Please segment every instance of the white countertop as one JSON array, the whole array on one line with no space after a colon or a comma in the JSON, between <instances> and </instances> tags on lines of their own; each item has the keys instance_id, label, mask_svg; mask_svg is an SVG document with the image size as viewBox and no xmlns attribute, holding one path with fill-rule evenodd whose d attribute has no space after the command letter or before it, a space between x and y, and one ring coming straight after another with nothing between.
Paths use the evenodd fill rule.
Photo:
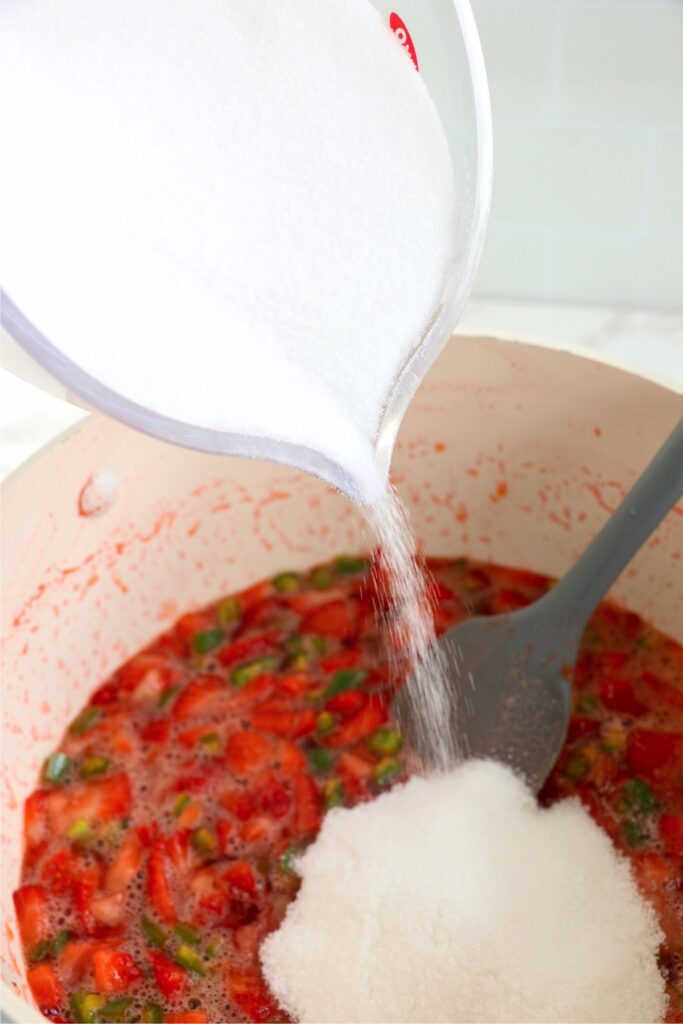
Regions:
<instances>
[{"instance_id":1,"label":"white countertop","mask_svg":"<svg viewBox=\"0 0 683 1024\"><path fill-rule=\"evenodd\" d=\"M467 306L458 328L458 333L485 333L516 336L561 348L585 349L598 357L616 361L628 368L670 383L683 391L683 312L669 312L607 309L598 307L562 306L473 300ZM86 415L84 411L19 379L4 366L15 365L9 345L3 351L3 366L0 370L0 478L5 476L56 435Z\"/></svg>"}]
</instances>

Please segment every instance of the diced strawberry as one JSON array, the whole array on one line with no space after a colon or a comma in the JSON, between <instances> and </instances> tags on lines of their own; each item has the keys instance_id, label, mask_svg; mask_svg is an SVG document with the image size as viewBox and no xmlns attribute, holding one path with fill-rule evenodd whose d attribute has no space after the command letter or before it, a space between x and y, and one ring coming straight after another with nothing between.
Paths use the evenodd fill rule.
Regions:
<instances>
[{"instance_id":1,"label":"diced strawberry","mask_svg":"<svg viewBox=\"0 0 683 1024\"><path fill-rule=\"evenodd\" d=\"M593 660L595 669L600 676L614 676L621 672L628 663L629 659L629 655L621 652L612 651L593 653Z\"/></svg>"},{"instance_id":2,"label":"diced strawberry","mask_svg":"<svg viewBox=\"0 0 683 1024\"><path fill-rule=\"evenodd\" d=\"M46 839L48 833L46 813L46 799L48 795L45 791L36 790L26 799L24 810L24 830L26 839L29 846L36 846Z\"/></svg>"},{"instance_id":3,"label":"diced strawberry","mask_svg":"<svg viewBox=\"0 0 683 1024\"><path fill-rule=\"evenodd\" d=\"M339 757L337 763L337 770L341 775L355 778L359 780L365 780L371 776L375 766L374 762L366 760L356 754L348 752L343 752Z\"/></svg>"},{"instance_id":4,"label":"diced strawberry","mask_svg":"<svg viewBox=\"0 0 683 1024\"><path fill-rule=\"evenodd\" d=\"M105 879L105 890L109 893L116 893L125 891L136 875L139 868L143 852L143 844L138 834L130 829L106 872Z\"/></svg>"},{"instance_id":5,"label":"diced strawberry","mask_svg":"<svg viewBox=\"0 0 683 1024\"><path fill-rule=\"evenodd\" d=\"M285 676L278 677L276 681L277 689L281 692L291 696L297 696L307 691L311 685L311 677L306 673L298 673Z\"/></svg>"},{"instance_id":6,"label":"diced strawberry","mask_svg":"<svg viewBox=\"0 0 683 1024\"><path fill-rule=\"evenodd\" d=\"M123 891L109 895L93 897L90 901L89 906L90 912L97 922L109 928L117 928L122 922L125 910L124 895Z\"/></svg>"},{"instance_id":7,"label":"diced strawberry","mask_svg":"<svg viewBox=\"0 0 683 1024\"><path fill-rule=\"evenodd\" d=\"M350 637L355 633L357 624L357 611L351 601L338 600L327 603L309 612L302 621L299 628L301 634L311 634L342 639Z\"/></svg>"},{"instance_id":8,"label":"diced strawberry","mask_svg":"<svg viewBox=\"0 0 683 1024\"><path fill-rule=\"evenodd\" d=\"M98 868L90 868L80 872L74 881L72 890L74 903L81 928L87 936L96 937L102 934L102 926L92 913L91 904L99 888L100 874Z\"/></svg>"},{"instance_id":9,"label":"diced strawberry","mask_svg":"<svg viewBox=\"0 0 683 1024\"><path fill-rule=\"evenodd\" d=\"M175 625L175 633L178 638L186 644L190 641L195 634L215 628L216 623L213 612L201 611L188 613L181 617Z\"/></svg>"},{"instance_id":10,"label":"diced strawberry","mask_svg":"<svg viewBox=\"0 0 683 1024\"><path fill-rule=\"evenodd\" d=\"M336 654L332 654L321 660L320 666L323 671L335 674L338 670L355 668L361 660L362 652L356 648L350 648L342 651Z\"/></svg>"},{"instance_id":11,"label":"diced strawberry","mask_svg":"<svg viewBox=\"0 0 683 1024\"><path fill-rule=\"evenodd\" d=\"M209 1020L208 1016L203 1011L185 1011L172 1014L164 1013L164 1024L208 1024Z\"/></svg>"},{"instance_id":12,"label":"diced strawberry","mask_svg":"<svg viewBox=\"0 0 683 1024\"><path fill-rule=\"evenodd\" d=\"M96 987L101 994L112 995L125 991L143 976L132 957L127 953L112 949L99 949L94 953L92 962Z\"/></svg>"},{"instance_id":13,"label":"diced strawberry","mask_svg":"<svg viewBox=\"0 0 683 1024\"><path fill-rule=\"evenodd\" d=\"M577 715L573 715L570 719L567 736L567 742L571 744L580 738L593 734L599 730L601 723L599 719L586 716Z\"/></svg>"},{"instance_id":14,"label":"diced strawberry","mask_svg":"<svg viewBox=\"0 0 683 1024\"><path fill-rule=\"evenodd\" d=\"M285 776L289 777L306 768L306 760L300 748L295 744L286 740L281 740L276 744L274 760L279 763L280 769Z\"/></svg>"},{"instance_id":15,"label":"diced strawberry","mask_svg":"<svg viewBox=\"0 0 683 1024\"><path fill-rule=\"evenodd\" d=\"M151 720L140 729L140 737L143 742L152 743L162 743L167 741L170 730L170 721L166 718L160 718Z\"/></svg>"},{"instance_id":16,"label":"diced strawberry","mask_svg":"<svg viewBox=\"0 0 683 1024\"><path fill-rule=\"evenodd\" d=\"M600 685L600 699L604 706L618 713L625 714L637 717L643 714L648 709L635 695L632 684L628 679L620 677L611 677L603 680Z\"/></svg>"},{"instance_id":17,"label":"diced strawberry","mask_svg":"<svg viewBox=\"0 0 683 1024\"><path fill-rule=\"evenodd\" d=\"M166 851L177 872L181 873L188 869L192 860L192 854L190 846L191 833L188 828L183 827L174 832L166 841Z\"/></svg>"},{"instance_id":18,"label":"diced strawberry","mask_svg":"<svg viewBox=\"0 0 683 1024\"><path fill-rule=\"evenodd\" d=\"M120 690L134 694L136 700L155 699L171 685L178 681L182 674L180 669L161 656L152 654L140 654L135 656L118 670L116 677L116 682Z\"/></svg>"},{"instance_id":19,"label":"diced strawberry","mask_svg":"<svg viewBox=\"0 0 683 1024\"><path fill-rule=\"evenodd\" d=\"M224 915L226 904L226 893L223 881L220 877L216 868L212 867L204 867L195 873L190 881L189 888L201 908L210 912L216 916Z\"/></svg>"},{"instance_id":20,"label":"diced strawberry","mask_svg":"<svg viewBox=\"0 0 683 1024\"><path fill-rule=\"evenodd\" d=\"M252 660L273 650L279 639L279 633L272 631L255 635L238 641L221 649L218 655L218 660L224 668L230 668L243 661Z\"/></svg>"},{"instance_id":21,"label":"diced strawberry","mask_svg":"<svg viewBox=\"0 0 683 1024\"><path fill-rule=\"evenodd\" d=\"M359 710L367 704L369 699L368 694L363 691L355 690L351 690L337 694L331 698L325 705L326 710L343 715L353 713Z\"/></svg>"},{"instance_id":22,"label":"diced strawberry","mask_svg":"<svg viewBox=\"0 0 683 1024\"><path fill-rule=\"evenodd\" d=\"M659 831L667 854L672 857L683 858L683 815L663 814L659 821Z\"/></svg>"},{"instance_id":23,"label":"diced strawberry","mask_svg":"<svg viewBox=\"0 0 683 1024\"><path fill-rule=\"evenodd\" d=\"M659 774L663 768L675 759L683 757L683 735L661 731L642 729L631 729L627 742L626 751L626 760L634 774L642 775L651 780Z\"/></svg>"},{"instance_id":24,"label":"diced strawberry","mask_svg":"<svg viewBox=\"0 0 683 1024\"><path fill-rule=\"evenodd\" d=\"M158 917L166 923L176 923L178 918L171 896L169 883L166 872L165 844L163 840L157 840L153 845L151 850L147 868L147 892L150 900Z\"/></svg>"},{"instance_id":25,"label":"diced strawberry","mask_svg":"<svg viewBox=\"0 0 683 1024\"><path fill-rule=\"evenodd\" d=\"M662 701L678 711L683 711L683 690L679 689L652 673L647 671L641 674L641 683L654 695L657 700Z\"/></svg>"},{"instance_id":26,"label":"diced strawberry","mask_svg":"<svg viewBox=\"0 0 683 1024\"><path fill-rule=\"evenodd\" d=\"M654 851L631 855L631 868L641 891L647 896L653 892L663 890L667 885L676 882L680 873L677 866Z\"/></svg>"},{"instance_id":27,"label":"diced strawberry","mask_svg":"<svg viewBox=\"0 0 683 1024\"><path fill-rule=\"evenodd\" d=\"M220 796L219 803L226 809L241 821L245 821L255 814L256 808L252 799L248 794L238 791L228 791Z\"/></svg>"},{"instance_id":28,"label":"diced strawberry","mask_svg":"<svg viewBox=\"0 0 683 1024\"><path fill-rule=\"evenodd\" d=\"M194 749L202 738L216 732L215 727L204 724L184 731L178 734L178 739L185 749Z\"/></svg>"},{"instance_id":29,"label":"diced strawberry","mask_svg":"<svg viewBox=\"0 0 683 1024\"><path fill-rule=\"evenodd\" d=\"M33 996L41 1011L44 1015L54 1019L56 1012L64 1003L65 998L63 989L58 979L54 966L48 963L41 963L27 971L27 980Z\"/></svg>"},{"instance_id":30,"label":"diced strawberry","mask_svg":"<svg viewBox=\"0 0 683 1024\"><path fill-rule=\"evenodd\" d=\"M264 981L258 973L228 965L226 972L226 987L231 1000L235 1006L253 1022L265 1022L274 1020L281 1015L281 1010L269 993Z\"/></svg>"},{"instance_id":31,"label":"diced strawberry","mask_svg":"<svg viewBox=\"0 0 683 1024\"><path fill-rule=\"evenodd\" d=\"M203 791L206 787L210 778L206 775L182 775L175 780L172 786L172 791L179 793L197 793Z\"/></svg>"},{"instance_id":32,"label":"diced strawberry","mask_svg":"<svg viewBox=\"0 0 683 1024\"><path fill-rule=\"evenodd\" d=\"M240 837L243 842L250 843L260 841L270 834L271 830L271 819L263 816L257 816L251 818L245 822L240 831Z\"/></svg>"},{"instance_id":33,"label":"diced strawberry","mask_svg":"<svg viewBox=\"0 0 683 1024\"><path fill-rule=\"evenodd\" d=\"M388 715L384 704L378 697L371 697L367 705L354 714L338 727L327 739L327 744L335 748L351 746L373 732L387 721Z\"/></svg>"},{"instance_id":34,"label":"diced strawberry","mask_svg":"<svg viewBox=\"0 0 683 1024\"><path fill-rule=\"evenodd\" d=\"M216 830L220 849L223 853L227 853L230 838L232 835L234 830L234 826L232 822L226 819L219 819L216 823Z\"/></svg>"},{"instance_id":35,"label":"diced strawberry","mask_svg":"<svg viewBox=\"0 0 683 1024\"><path fill-rule=\"evenodd\" d=\"M292 801L288 792L277 780L274 776L269 776L259 788L255 794L255 799L258 806L263 812L275 818L280 818L287 814L291 806Z\"/></svg>"},{"instance_id":36,"label":"diced strawberry","mask_svg":"<svg viewBox=\"0 0 683 1024\"><path fill-rule=\"evenodd\" d=\"M236 774L243 775L262 765L268 760L272 746L268 739L253 731L240 731L229 736L226 744L225 759L226 764L230 771Z\"/></svg>"},{"instance_id":37,"label":"diced strawberry","mask_svg":"<svg viewBox=\"0 0 683 1024\"><path fill-rule=\"evenodd\" d=\"M322 818L319 795L315 783L308 774L301 772L293 777L295 807L294 828L298 835L306 835L318 830Z\"/></svg>"},{"instance_id":38,"label":"diced strawberry","mask_svg":"<svg viewBox=\"0 0 683 1024\"><path fill-rule=\"evenodd\" d=\"M158 989L167 1000L185 992L187 987L187 976L183 968L175 964L161 952L151 950L150 955L153 971Z\"/></svg>"},{"instance_id":39,"label":"diced strawberry","mask_svg":"<svg viewBox=\"0 0 683 1024\"><path fill-rule=\"evenodd\" d=\"M580 784L575 787L575 793L586 808L597 825L601 827L610 837L614 841L618 839L620 835L620 827L618 822L606 808L602 802L590 786Z\"/></svg>"},{"instance_id":40,"label":"diced strawberry","mask_svg":"<svg viewBox=\"0 0 683 1024\"><path fill-rule=\"evenodd\" d=\"M455 595L451 589L440 582L436 580L431 580L426 589L426 597L430 605L434 606L443 601L451 601L455 599Z\"/></svg>"},{"instance_id":41,"label":"diced strawberry","mask_svg":"<svg viewBox=\"0 0 683 1024\"><path fill-rule=\"evenodd\" d=\"M219 676L206 674L196 677L177 698L173 706L172 715L176 721L184 721L196 715L205 714L215 706L219 697L224 696L226 692L226 685Z\"/></svg>"},{"instance_id":42,"label":"diced strawberry","mask_svg":"<svg viewBox=\"0 0 683 1024\"><path fill-rule=\"evenodd\" d=\"M502 589L495 592L492 597L490 604L490 610L492 614L506 614L525 607L531 603L530 599L520 592L515 590L506 589Z\"/></svg>"},{"instance_id":43,"label":"diced strawberry","mask_svg":"<svg viewBox=\"0 0 683 1024\"><path fill-rule=\"evenodd\" d=\"M90 969L94 953L101 948L107 948L106 944L91 940L83 941L70 941L59 954L59 965L60 971L66 982L70 984L79 982Z\"/></svg>"},{"instance_id":44,"label":"diced strawberry","mask_svg":"<svg viewBox=\"0 0 683 1024\"><path fill-rule=\"evenodd\" d=\"M108 823L111 819L126 817L130 812L132 804L132 796L128 776L123 772L100 779L96 779L73 788L66 795L59 791L49 795L48 810L52 826L56 832L63 834L77 820L84 819L92 823Z\"/></svg>"},{"instance_id":45,"label":"diced strawberry","mask_svg":"<svg viewBox=\"0 0 683 1024\"><path fill-rule=\"evenodd\" d=\"M109 705L116 702L119 697L119 689L116 683L112 682L107 682L98 688L91 696L90 701L90 705L102 706Z\"/></svg>"},{"instance_id":46,"label":"diced strawberry","mask_svg":"<svg viewBox=\"0 0 683 1024\"><path fill-rule=\"evenodd\" d=\"M48 907L47 893L42 886L32 885L27 885L16 890L13 895L13 899L20 933L24 946L31 947L47 937L49 930Z\"/></svg>"},{"instance_id":47,"label":"diced strawberry","mask_svg":"<svg viewBox=\"0 0 683 1024\"><path fill-rule=\"evenodd\" d=\"M70 891L77 867L77 862L70 850L66 849L59 850L43 864L41 871L41 878L48 889L55 893L62 893Z\"/></svg>"},{"instance_id":48,"label":"diced strawberry","mask_svg":"<svg viewBox=\"0 0 683 1024\"><path fill-rule=\"evenodd\" d=\"M292 738L297 738L315 731L316 723L315 712L309 708L300 710L292 709L290 704L283 702L271 701L259 705L254 708L251 715L251 722L255 729L273 733L277 735Z\"/></svg>"},{"instance_id":49,"label":"diced strawberry","mask_svg":"<svg viewBox=\"0 0 683 1024\"><path fill-rule=\"evenodd\" d=\"M256 881L251 867L247 861L238 861L230 865L223 876L227 883L233 888L250 895L256 895L257 890L256 885Z\"/></svg>"},{"instance_id":50,"label":"diced strawberry","mask_svg":"<svg viewBox=\"0 0 683 1024\"><path fill-rule=\"evenodd\" d=\"M148 847L152 846L159 835L159 830L156 822L153 822L149 825L137 826L137 833L143 846Z\"/></svg>"}]
</instances>

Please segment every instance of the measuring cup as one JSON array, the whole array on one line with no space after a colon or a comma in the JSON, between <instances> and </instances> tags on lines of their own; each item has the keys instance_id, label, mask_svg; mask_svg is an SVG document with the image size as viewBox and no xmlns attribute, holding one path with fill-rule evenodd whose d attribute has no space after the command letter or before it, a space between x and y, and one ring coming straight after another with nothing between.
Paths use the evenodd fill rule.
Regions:
<instances>
[{"instance_id":1,"label":"measuring cup","mask_svg":"<svg viewBox=\"0 0 683 1024\"><path fill-rule=\"evenodd\" d=\"M385 403L374 445L375 461L382 475L388 473L395 437L406 409L420 381L452 333L469 294L481 254L489 214L492 168L492 135L488 90L482 53L469 0L399 0L396 6L389 0L371 0L415 63L439 112L449 144L458 203L458 219L453 262L439 303L428 327L401 368ZM313 473L352 498L358 498L356 483L340 465L311 448L280 440L210 429L160 415L105 386L64 355L30 322L30 310L19 310L8 294L1 294L1 324L23 352L5 344L5 363L20 375L56 394L98 409L132 427L175 444L209 452L277 461Z\"/></svg>"}]
</instances>

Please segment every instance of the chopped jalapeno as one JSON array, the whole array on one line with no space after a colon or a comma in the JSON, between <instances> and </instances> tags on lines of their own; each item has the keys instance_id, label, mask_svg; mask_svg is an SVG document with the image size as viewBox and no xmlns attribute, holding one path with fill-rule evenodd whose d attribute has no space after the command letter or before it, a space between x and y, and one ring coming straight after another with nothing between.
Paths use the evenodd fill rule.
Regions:
<instances>
[{"instance_id":1,"label":"chopped jalapeno","mask_svg":"<svg viewBox=\"0 0 683 1024\"><path fill-rule=\"evenodd\" d=\"M586 694L579 698L576 705L577 709L580 713L589 713L597 711L600 706L599 698L593 694Z\"/></svg>"},{"instance_id":2,"label":"chopped jalapeno","mask_svg":"<svg viewBox=\"0 0 683 1024\"><path fill-rule=\"evenodd\" d=\"M290 591L297 588L299 584L299 577L297 574L290 572L284 572L277 575L273 580L273 585L276 590L281 593Z\"/></svg>"},{"instance_id":3,"label":"chopped jalapeno","mask_svg":"<svg viewBox=\"0 0 683 1024\"><path fill-rule=\"evenodd\" d=\"M183 942L196 947L200 941L200 936L198 930L193 926L184 922L180 922L173 926L173 931Z\"/></svg>"},{"instance_id":4,"label":"chopped jalapeno","mask_svg":"<svg viewBox=\"0 0 683 1024\"><path fill-rule=\"evenodd\" d=\"M327 641L325 637L317 635L311 635L309 638L309 643L315 653L322 657L327 652Z\"/></svg>"},{"instance_id":5,"label":"chopped jalapeno","mask_svg":"<svg viewBox=\"0 0 683 1024\"><path fill-rule=\"evenodd\" d=\"M260 676L273 669L277 663L276 657L265 657L248 662L233 670L231 678L235 686L242 688Z\"/></svg>"},{"instance_id":6,"label":"chopped jalapeno","mask_svg":"<svg viewBox=\"0 0 683 1024\"><path fill-rule=\"evenodd\" d=\"M291 844L281 856L279 862L280 870L286 875L292 877L299 877L295 869L295 864L296 858L300 855L301 851L300 847Z\"/></svg>"},{"instance_id":7,"label":"chopped jalapeno","mask_svg":"<svg viewBox=\"0 0 683 1024\"><path fill-rule=\"evenodd\" d=\"M205 752L211 756L215 756L219 754L221 750L221 740L219 734L215 733L209 733L201 737L199 741L200 745Z\"/></svg>"},{"instance_id":8,"label":"chopped jalapeno","mask_svg":"<svg viewBox=\"0 0 683 1024\"><path fill-rule=\"evenodd\" d=\"M71 724L69 728L69 733L73 736L79 737L91 729L101 718L101 710L96 706L88 706L83 710Z\"/></svg>"},{"instance_id":9,"label":"chopped jalapeno","mask_svg":"<svg viewBox=\"0 0 683 1024\"><path fill-rule=\"evenodd\" d=\"M192 834L191 839L191 843L196 852L205 855L210 855L216 852L218 848L216 836L208 828L202 827L195 830Z\"/></svg>"},{"instance_id":10,"label":"chopped jalapeno","mask_svg":"<svg viewBox=\"0 0 683 1024\"><path fill-rule=\"evenodd\" d=\"M641 830L635 821L631 819L626 819L622 821L622 829L627 842L631 847L635 848L641 845L645 838L645 834Z\"/></svg>"},{"instance_id":11,"label":"chopped jalapeno","mask_svg":"<svg viewBox=\"0 0 683 1024\"><path fill-rule=\"evenodd\" d=\"M72 841L82 845L87 845L93 838L93 832L90 823L85 819L78 819L66 830L66 836Z\"/></svg>"},{"instance_id":12,"label":"chopped jalapeno","mask_svg":"<svg viewBox=\"0 0 683 1024\"><path fill-rule=\"evenodd\" d=\"M385 756L398 754L403 744L403 739L399 731L390 727L381 727L368 737L367 745L370 751L376 754Z\"/></svg>"},{"instance_id":13,"label":"chopped jalapeno","mask_svg":"<svg viewBox=\"0 0 683 1024\"><path fill-rule=\"evenodd\" d=\"M98 1012L106 1003L105 997L98 994L79 991L72 994L70 998L70 1003L71 1011L75 1019L78 1024L93 1024L97 1019Z\"/></svg>"},{"instance_id":14,"label":"chopped jalapeno","mask_svg":"<svg viewBox=\"0 0 683 1024\"><path fill-rule=\"evenodd\" d=\"M652 790L645 780L638 778L634 778L628 780L625 784L624 789L629 801L644 811L649 812L656 810L659 804Z\"/></svg>"},{"instance_id":15,"label":"chopped jalapeno","mask_svg":"<svg viewBox=\"0 0 683 1024\"><path fill-rule=\"evenodd\" d=\"M205 951L205 957L210 960L214 959L222 952L223 944L219 937L214 937L207 945Z\"/></svg>"},{"instance_id":16,"label":"chopped jalapeno","mask_svg":"<svg viewBox=\"0 0 683 1024\"><path fill-rule=\"evenodd\" d=\"M324 736L333 730L337 723L337 716L328 711L323 711L317 716L316 723L316 730L319 736Z\"/></svg>"},{"instance_id":17,"label":"chopped jalapeno","mask_svg":"<svg viewBox=\"0 0 683 1024\"><path fill-rule=\"evenodd\" d=\"M68 773L71 766L71 760L64 752L58 752L48 757L44 764L42 774L44 780L54 784L64 781Z\"/></svg>"},{"instance_id":18,"label":"chopped jalapeno","mask_svg":"<svg viewBox=\"0 0 683 1024\"><path fill-rule=\"evenodd\" d=\"M324 784L323 789L324 805L326 810L342 805L344 801L344 788L341 779L334 778L329 780Z\"/></svg>"},{"instance_id":19,"label":"chopped jalapeno","mask_svg":"<svg viewBox=\"0 0 683 1024\"><path fill-rule=\"evenodd\" d=\"M174 806L174 814L177 818L182 812L191 802L191 796L186 793L180 793L176 799Z\"/></svg>"},{"instance_id":20,"label":"chopped jalapeno","mask_svg":"<svg viewBox=\"0 0 683 1024\"><path fill-rule=\"evenodd\" d=\"M360 669L343 669L335 673L330 684L326 688L323 694L325 701L338 694L358 688L364 681L367 677L367 671Z\"/></svg>"},{"instance_id":21,"label":"chopped jalapeno","mask_svg":"<svg viewBox=\"0 0 683 1024\"><path fill-rule=\"evenodd\" d=\"M290 663L291 667L300 671L306 670L309 666L310 662L309 658L305 653L301 652L292 656Z\"/></svg>"},{"instance_id":22,"label":"chopped jalapeno","mask_svg":"<svg viewBox=\"0 0 683 1024\"><path fill-rule=\"evenodd\" d=\"M163 1024L164 1015L163 1014L163 1009L158 1003L147 1003L143 1009L141 1019L143 1024Z\"/></svg>"},{"instance_id":23,"label":"chopped jalapeno","mask_svg":"<svg viewBox=\"0 0 683 1024\"><path fill-rule=\"evenodd\" d=\"M141 919L141 929L147 942L151 945L160 949L166 946L168 938L163 929L162 929L147 917L143 915Z\"/></svg>"},{"instance_id":24,"label":"chopped jalapeno","mask_svg":"<svg viewBox=\"0 0 683 1024\"><path fill-rule=\"evenodd\" d=\"M333 584L333 576L328 567L318 567L311 573L310 578L311 583L314 588L320 590L327 589Z\"/></svg>"},{"instance_id":25,"label":"chopped jalapeno","mask_svg":"<svg viewBox=\"0 0 683 1024\"><path fill-rule=\"evenodd\" d=\"M205 969L201 956L188 944L183 943L179 947L174 956L175 962L186 970L199 975L204 975Z\"/></svg>"},{"instance_id":26,"label":"chopped jalapeno","mask_svg":"<svg viewBox=\"0 0 683 1024\"><path fill-rule=\"evenodd\" d=\"M133 1002L132 997L127 997L123 996L108 1000L101 1008L98 1013L98 1017L102 1020L106 1021L119 1022L124 1021L126 1013Z\"/></svg>"},{"instance_id":27,"label":"chopped jalapeno","mask_svg":"<svg viewBox=\"0 0 683 1024\"><path fill-rule=\"evenodd\" d=\"M314 774L323 774L331 769L332 765L332 755L328 749L317 747L306 749L305 753L308 762L309 770Z\"/></svg>"},{"instance_id":28,"label":"chopped jalapeno","mask_svg":"<svg viewBox=\"0 0 683 1024\"><path fill-rule=\"evenodd\" d=\"M177 696L181 689L180 685L175 685L166 689L161 695L158 700L158 707L162 709L166 708L173 700Z\"/></svg>"},{"instance_id":29,"label":"chopped jalapeno","mask_svg":"<svg viewBox=\"0 0 683 1024\"><path fill-rule=\"evenodd\" d=\"M580 753L576 753L569 760L564 769L565 774L571 779L575 781L580 779L586 776L590 767L589 763L585 756Z\"/></svg>"},{"instance_id":30,"label":"chopped jalapeno","mask_svg":"<svg viewBox=\"0 0 683 1024\"><path fill-rule=\"evenodd\" d=\"M339 556L334 561L334 567L336 572L343 575L362 572L367 568L368 564L367 560L359 558L355 558L346 556Z\"/></svg>"},{"instance_id":31,"label":"chopped jalapeno","mask_svg":"<svg viewBox=\"0 0 683 1024\"><path fill-rule=\"evenodd\" d=\"M29 950L28 957L29 961L33 964L38 963L48 958L53 953L52 943L49 939L45 939L35 945Z\"/></svg>"},{"instance_id":32,"label":"chopped jalapeno","mask_svg":"<svg viewBox=\"0 0 683 1024\"><path fill-rule=\"evenodd\" d=\"M209 652L218 646L224 638L224 633L222 629L215 628L204 631L198 633L193 636L191 643L194 653L199 654L204 654Z\"/></svg>"},{"instance_id":33,"label":"chopped jalapeno","mask_svg":"<svg viewBox=\"0 0 683 1024\"><path fill-rule=\"evenodd\" d=\"M111 763L109 759L105 757L92 755L85 758L79 769L79 774L81 778L86 779L102 774L107 770Z\"/></svg>"},{"instance_id":34,"label":"chopped jalapeno","mask_svg":"<svg viewBox=\"0 0 683 1024\"><path fill-rule=\"evenodd\" d=\"M51 944L53 956L58 957L62 950L70 940L72 936L70 931L65 929L59 932L53 940Z\"/></svg>"},{"instance_id":35,"label":"chopped jalapeno","mask_svg":"<svg viewBox=\"0 0 683 1024\"><path fill-rule=\"evenodd\" d=\"M235 597L229 597L222 600L217 607L217 618L220 625L224 627L233 623L239 619L241 614L239 600Z\"/></svg>"},{"instance_id":36,"label":"chopped jalapeno","mask_svg":"<svg viewBox=\"0 0 683 1024\"><path fill-rule=\"evenodd\" d=\"M376 784L381 787L388 786L392 782L400 775L401 769L399 762L392 758L384 758L376 767L373 772L373 779Z\"/></svg>"}]
</instances>

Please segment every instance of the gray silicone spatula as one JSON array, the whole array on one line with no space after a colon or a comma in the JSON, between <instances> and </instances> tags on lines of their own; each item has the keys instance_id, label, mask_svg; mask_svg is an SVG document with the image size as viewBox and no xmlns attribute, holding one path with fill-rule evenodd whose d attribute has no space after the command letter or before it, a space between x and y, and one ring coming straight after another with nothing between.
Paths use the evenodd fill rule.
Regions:
<instances>
[{"instance_id":1,"label":"gray silicone spatula","mask_svg":"<svg viewBox=\"0 0 683 1024\"><path fill-rule=\"evenodd\" d=\"M660 522L683 495L683 418L605 525L564 578L543 597L524 609L498 616L473 618L458 624L440 638L453 688L448 727L456 731L465 756L502 760L524 776L535 792L540 788L554 766L566 736L571 707L571 669L577 656L580 639L592 611ZM404 730L427 766L431 756L415 722L411 729L411 706L399 697L398 713Z\"/></svg>"}]
</instances>

